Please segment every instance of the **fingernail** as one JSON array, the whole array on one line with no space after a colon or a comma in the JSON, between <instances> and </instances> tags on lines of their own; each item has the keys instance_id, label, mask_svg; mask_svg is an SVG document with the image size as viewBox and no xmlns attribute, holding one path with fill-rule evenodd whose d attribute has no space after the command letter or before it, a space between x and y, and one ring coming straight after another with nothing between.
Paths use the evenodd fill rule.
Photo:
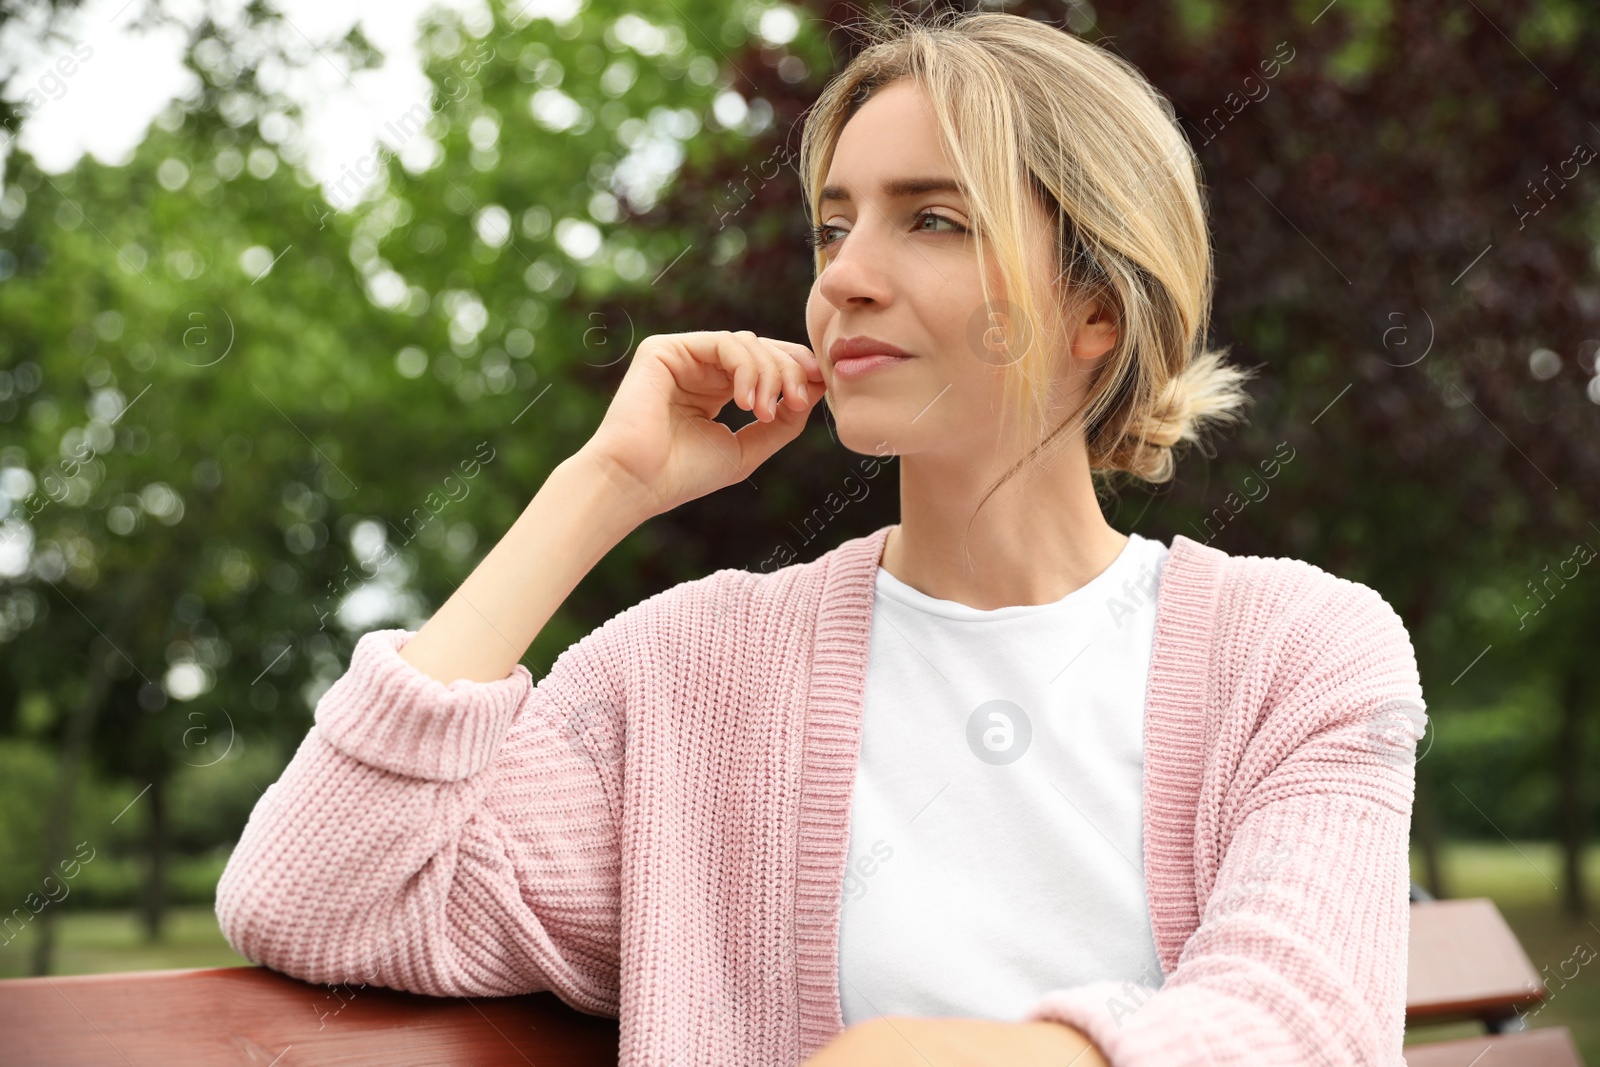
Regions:
<instances>
[{"instance_id":1,"label":"fingernail","mask_svg":"<svg viewBox=\"0 0 1600 1067\"><path fill-rule=\"evenodd\" d=\"M801 383L798 388L798 394L802 402L809 403L809 396L807 388L805 384Z\"/></svg>"},{"instance_id":2,"label":"fingernail","mask_svg":"<svg viewBox=\"0 0 1600 1067\"><path fill-rule=\"evenodd\" d=\"M747 402L747 406L754 412L756 392L755 388L751 388L748 395Z\"/></svg>"}]
</instances>

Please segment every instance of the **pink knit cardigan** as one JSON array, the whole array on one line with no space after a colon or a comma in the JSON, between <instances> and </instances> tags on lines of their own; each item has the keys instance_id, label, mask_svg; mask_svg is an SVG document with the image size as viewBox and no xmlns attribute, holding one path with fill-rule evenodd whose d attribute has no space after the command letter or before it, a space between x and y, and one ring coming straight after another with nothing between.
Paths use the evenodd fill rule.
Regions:
<instances>
[{"instance_id":1,"label":"pink knit cardigan","mask_svg":"<svg viewBox=\"0 0 1600 1067\"><path fill-rule=\"evenodd\" d=\"M226 938L244 957L310 982L373 984L435 995L476 996L551 990L579 1010L620 1018L621 1065L794 1065L840 1031L837 938L876 576L888 526L806 562L763 574L729 568L666 590L616 615L566 650L538 683L520 664L503 681L439 683L398 656L411 632L389 628L361 636L348 669L317 703L314 724L277 782L264 791L218 885L216 911ZM1408 932L1408 836L1421 691L1412 645L1399 615L1373 590L1293 559L1233 556L1178 534L1161 577L1145 718L1143 862L1163 983L1106 982L1044 991L1028 1017L1064 1021L1087 1033L1115 1067L1245 1064L1400 1067Z\"/></svg>"}]
</instances>

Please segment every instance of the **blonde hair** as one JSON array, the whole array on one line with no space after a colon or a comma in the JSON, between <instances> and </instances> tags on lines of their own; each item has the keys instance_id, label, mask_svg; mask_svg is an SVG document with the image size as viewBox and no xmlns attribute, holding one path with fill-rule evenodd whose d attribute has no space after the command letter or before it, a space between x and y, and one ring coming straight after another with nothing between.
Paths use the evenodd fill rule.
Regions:
<instances>
[{"instance_id":1,"label":"blonde hair","mask_svg":"<svg viewBox=\"0 0 1600 1067\"><path fill-rule=\"evenodd\" d=\"M995 302L986 271L982 282L987 320L975 323L987 350L998 333L1003 359L976 351L980 358L1007 365L1008 408L1038 442L989 493L1078 423L1083 426L1091 471L1102 477L1124 472L1151 483L1167 482L1175 472L1174 448L1198 440L1208 425L1236 421L1249 396L1241 386L1251 371L1224 363L1224 351L1202 348L1215 281L1196 156L1178 126L1172 105L1132 64L1065 31L1015 14L946 10L930 17L881 17L866 26L867 45L825 88L807 117L799 166L809 217L817 223L819 195L839 137L848 119L880 88L910 77L929 97L946 153L968 195L980 263L991 240L1007 299ZM1117 325L1117 342L1099 369L1078 412L1047 433L1048 389L1068 340L1065 322L1090 301L1098 301ZM1031 192L1053 214L1057 227L1056 300L1041 313L1029 280L1024 195ZM819 275L826 263L820 247L814 264Z\"/></svg>"}]
</instances>

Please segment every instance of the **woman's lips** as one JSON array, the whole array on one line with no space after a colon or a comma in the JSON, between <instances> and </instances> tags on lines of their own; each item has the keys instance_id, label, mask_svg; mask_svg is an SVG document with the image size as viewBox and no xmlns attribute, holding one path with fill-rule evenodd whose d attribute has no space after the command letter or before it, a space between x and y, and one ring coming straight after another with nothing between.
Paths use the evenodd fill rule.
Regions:
<instances>
[{"instance_id":1,"label":"woman's lips","mask_svg":"<svg viewBox=\"0 0 1600 1067\"><path fill-rule=\"evenodd\" d=\"M854 380L880 369L908 362L911 357L894 356L880 353L864 356L842 359L834 361L833 368L836 376L846 380Z\"/></svg>"},{"instance_id":2,"label":"woman's lips","mask_svg":"<svg viewBox=\"0 0 1600 1067\"><path fill-rule=\"evenodd\" d=\"M837 377L846 380L854 380L874 371L904 362L914 356L890 342L870 335L860 334L836 339L829 348L828 352Z\"/></svg>"}]
</instances>

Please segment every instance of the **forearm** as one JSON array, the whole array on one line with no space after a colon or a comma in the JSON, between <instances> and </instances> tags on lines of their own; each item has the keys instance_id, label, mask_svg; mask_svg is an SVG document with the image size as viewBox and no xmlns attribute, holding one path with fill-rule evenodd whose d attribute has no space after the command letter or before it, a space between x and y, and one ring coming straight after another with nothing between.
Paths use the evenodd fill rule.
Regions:
<instances>
[{"instance_id":1,"label":"forearm","mask_svg":"<svg viewBox=\"0 0 1600 1067\"><path fill-rule=\"evenodd\" d=\"M1084 1033L1060 1022L1040 1020L1016 1022L958 1017L879 1016L842 1030L832 1041L807 1060L802 1067L974 1067L979 1064L994 1067L1108 1067L1108 1061Z\"/></svg>"},{"instance_id":2,"label":"forearm","mask_svg":"<svg viewBox=\"0 0 1600 1067\"><path fill-rule=\"evenodd\" d=\"M253 961L313 982L366 982L433 995L498 995L549 988L588 1011L615 1011L616 964L593 947L615 944L618 918L617 833L614 821L594 816L607 800L589 756L567 741L565 722L543 712L546 703L583 694L614 704L619 694L593 679L610 677L606 630L585 640L534 688L524 667L499 681L446 688L399 660L401 633L385 629L358 641L350 667L318 701L315 724L280 777L259 800L217 886L218 923L234 949ZM510 802L495 786L506 778L536 785Z\"/></svg>"},{"instance_id":3,"label":"forearm","mask_svg":"<svg viewBox=\"0 0 1600 1067\"><path fill-rule=\"evenodd\" d=\"M1155 989L1128 982L1103 981L1052 991L1029 1011L1029 1017L1062 1021L1089 1035L1116 1067L1242 1067L1262 1063L1293 1067L1330 1067L1398 1063L1404 1030L1405 958L1409 921L1406 860L1408 815L1385 805L1333 793L1287 797L1257 809L1233 831L1226 859L1202 907L1200 925L1186 941L1182 960ZM1328 749L1352 752L1358 739L1333 734Z\"/></svg>"},{"instance_id":4,"label":"forearm","mask_svg":"<svg viewBox=\"0 0 1600 1067\"><path fill-rule=\"evenodd\" d=\"M646 508L610 478L599 460L581 450L557 466L513 525L455 592L400 651L402 659L445 685L457 680L493 681L505 678L569 594L600 559L648 516Z\"/></svg>"}]
</instances>

